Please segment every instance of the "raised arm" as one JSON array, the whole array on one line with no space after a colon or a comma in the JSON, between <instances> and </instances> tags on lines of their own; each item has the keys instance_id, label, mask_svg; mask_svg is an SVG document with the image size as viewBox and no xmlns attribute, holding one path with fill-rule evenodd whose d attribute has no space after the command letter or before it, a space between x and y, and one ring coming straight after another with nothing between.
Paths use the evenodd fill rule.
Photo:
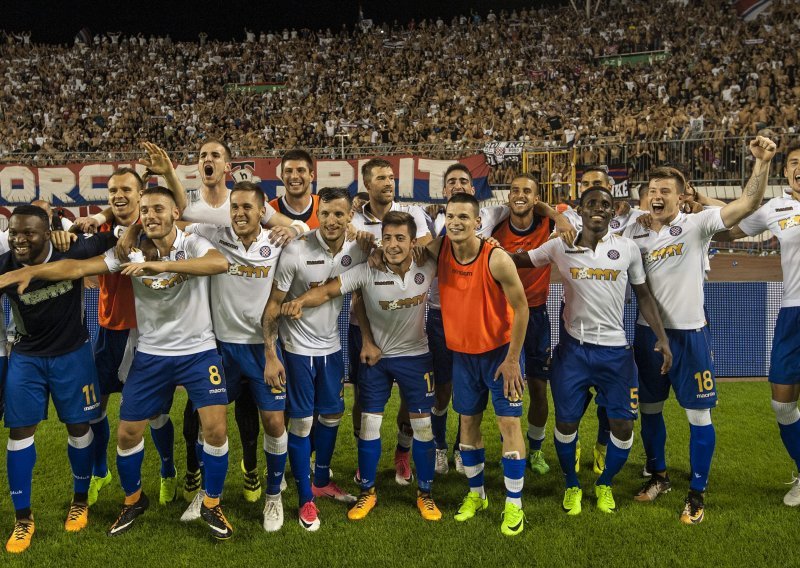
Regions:
<instances>
[{"instance_id":1,"label":"raised arm","mask_svg":"<svg viewBox=\"0 0 800 568\"><path fill-rule=\"evenodd\" d=\"M767 185L771 161L776 151L776 144L766 137L758 136L750 142L750 151L756 159L752 174L744 188L740 197L723 207L720 212L723 223L729 228L737 224L743 219L756 211L761 204Z\"/></svg>"},{"instance_id":2,"label":"raised arm","mask_svg":"<svg viewBox=\"0 0 800 568\"><path fill-rule=\"evenodd\" d=\"M110 270L104 259L104 256L98 256L93 258L82 260L67 259L59 261L29 266L0 275L0 290L17 284L18 293L22 294L27 288L31 280L35 279L51 281L73 280L89 276L108 273Z\"/></svg>"},{"instance_id":3,"label":"raised arm","mask_svg":"<svg viewBox=\"0 0 800 568\"><path fill-rule=\"evenodd\" d=\"M534 206L534 213L547 218L554 222L556 233L570 243L574 241L576 234L575 229L566 216L558 212L548 204L542 201L538 201Z\"/></svg>"},{"instance_id":4,"label":"raised arm","mask_svg":"<svg viewBox=\"0 0 800 568\"><path fill-rule=\"evenodd\" d=\"M172 193L177 206L180 212L183 212L187 205L186 191L179 179L170 159L166 151L155 144L148 142L143 142L142 146L147 154L147 158L140 159L139 163L147 167L148 170L154 174L164 177L168 188Z\"/></svg>"},{"instance_id":5,"label":"raised arm","mask_svg":"<svg viewBox=\"0 0 800 568\"><path fill-rule=\"evenodd\" d=\"M665 332L657 303L647 283L631 285L636 294L640 312L657 337L657 341L654 350L661 353L663 357L663 361L661 369L661 374L666 374L670 369L672 362L672 354L669 346L669 342Z\"/></svg>"},{"instance_id":6,"label":"raised arm","mask_svg":"<svg viewBox=\"0 0 800 568\"><path fill-rule=\"evenodd\" d=\"M713 240L721 242L729 242L749 236L743 231L739 228L739 225L735 225L729 229L715 234Z\"/></svg>"},{"instance_id":7,"label":"raised arm","mask_svg":"<svg viewBox=\"0 0 800 568\"><path fill-rule=\"evenodd\" d=\"M522 398L524 391L519 359L525 336L528 322L529 314L528 304L524 289L514 264L505 251L499 250L492 251L489 264L490 271L495 280L499 282L508 301L513 311L513 318L511 330L511 338L507 355L504 361L499 367L495 375L495 381L502 375L504 382L504 395L512 401Z\"/></svg>"}]
</instances>

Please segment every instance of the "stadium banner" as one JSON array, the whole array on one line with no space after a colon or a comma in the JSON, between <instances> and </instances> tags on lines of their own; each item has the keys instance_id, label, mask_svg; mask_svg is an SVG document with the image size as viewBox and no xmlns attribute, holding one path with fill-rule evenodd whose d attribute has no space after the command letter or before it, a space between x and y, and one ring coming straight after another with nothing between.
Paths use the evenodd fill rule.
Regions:
<instances>
[{"instance_id":1,"label":"stadium banner","mask_svg":"<svg viewBox=\"0 0 800 568\"><path fill-rule=\"evenodd\" d=\"M735 4L735 8L738 15L740 17L745 21L752 21L758 17L763 12L771 6L773 0L737 0Z\"/></svg>"},{"instance_id":2,"label":"stadium banner","mask_svg":"<svg viewBox=\"0 0 800 568\"><path fill-rule=\"evenodd\" d=\"M626 66L634 66L646 64L651 65L655 62L666 61L670 56L669 51L651 51L649 52L640 52L627 54L617 55L600 56L596 58L602 65L619 67Z\"/></svg>"},{"instance_id":3,"label":"stadium banner","mask_svg":"<svg viewBox=\"0 0 800 568\"><path fill-rule=\"evenodd\" d=\"M524 142L504 141L492 141L484 145L483 151L487 161L490 166L496 166L506 162L519 163L523 152Z\"/></svg>"},{"instance_id":4,"label":"stadium banner","mask_svg":"<svg viewBox=\"0 0 800 568\"><path fill-rule=\"evenodd\" d=\"M36 199L46 200L56 207L76 208L92 205L104 205L107 201L107 179L117 167L133 167L142 174L145 169L143 165L120 162L100 163L76 163L59 166L37 167L22 165L0 165L0 213L8 217L7 207L29 203ZM391 164L395 174L397 199L420 202L442 201L443 174L450 165L461 162L471 171L478 200L492 197L488 182L489 166L483 153L458 160L442 160L406 155L381 157ZM232 187L235 182L247 180L257 183L270 199L283 194L285 190L280 179L280 158L244 158L231 161L231 175L227 186ZM314 190L328 186L347 187L351 194L366 190L360 175L360 168L368 159L348 160L320 160L316 161ZM187 190L199 189L201 182L197 164L176 166L176 173ZM149 179L149 185L166 185L162 177Z\"/></svg>"}]
</instances>

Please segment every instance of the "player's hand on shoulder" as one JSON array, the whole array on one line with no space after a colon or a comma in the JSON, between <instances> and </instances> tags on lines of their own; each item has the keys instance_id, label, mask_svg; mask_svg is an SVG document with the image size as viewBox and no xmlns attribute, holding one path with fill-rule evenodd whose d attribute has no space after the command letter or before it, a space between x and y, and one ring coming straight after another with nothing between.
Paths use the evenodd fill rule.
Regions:
<instances>
[{"instance_id":1,"label":"player's hand on shoulder","mask_svg":"<svg viewBox=\"0 0 800 568\"><path fill-rule=\"evenodd\" d=\"M138 244L141 229L141 225L132 225L126 229L118 240L115 249L116 257L121 260L128 259L131 252Z\"/></svg>"},{"instance_id":2,"label":"player's hand on shoulder","mask_svg":"<svg viewBox=\"0 0 800 568\"><path fill-rule=\"evenodd\" d=\"M345 241L350 242L355 241L357 238L358 230L353 223L348 223L346 228L345 237Z\"/></svg>"},{"instance_id":3,"label":"player's hand on shoulder","mask_svg":"<svg viewBox=\"0 0 800 568\"><path fill-rule=\"evenodd\" d=\"M378 248L377 248L368 255L367 262L369 267L383 272L387 272L383 250Z\"/></svg>"},{"instance_id":4,"label":"player's hand on shoulder","mask_svg":"<svg viewBox=\"0 0 800 568\"><path fill-rule=\"evenodd\" d=\"M653 219L651 213L645 213L636 218L636 222L643 227L649 229L651 228Z\"/></svg>"},{"instance_id":5,"label":"player's hand on shoulder","mask_svg":"<svg viewBox=\"0 0 800 568\"><path fill-rule=\"evenodd\" d=\"M282 247L286 245L298 236L297 232L294 228L287 226L277 226L270 228L269 239L272 244Z\"/></svg>"},{"instance_id":6,"label":"player's hand on shoulder","mask_svg":"<svg viewBox=\"0 0 800 568\"><path fill-rule=\"evenodd\" d=\"M563 240L568 245L572 245L576 236L575 228L563 214L559 214L555 220L555 234Z\"/></svg>"},{"instance_id":7,"label":"player's hand on shoulder","mask_svg":"<svg viewBox=\"0 0 800 568\"><path fill-rule=\"evenodd\" d=\"M771 161L776 152L777 146L772 140L763 136L757 136L749 143L750 150L752 154L756 159L764 161Z\"/></svg>"},{"instance_id":8,"label":"player's hand on shoulder","mask_svg":"<svg viewBox=\"0 0 800 568\"><path fill-rule=\"evenodd\" d=\"M285 317L289 317L296 320L301 318L303 314L302 309L303 305L302 302L297 299L288 301L281 304L280 315Z\"/></svg>"},{"instance_id":9,"label":"player's hand on shoulder","mask_svg":"<svg viewBox=\"0 0 800 568\"><path fill-rule=\"evenodd\" d=\"M427 262L432 259L431 253L426 246L422 245L415 245L412 249L412 260L419 266L421 266Z\"/></svg>"},{"instance_id":10,"label":"player's hand on shoulder","mask_svg":"<svg viewBox=\"0 0 800 568\"><path fill-rule=\"evenodd\" d=\"M481 236L480 239L498 248L503 249L503 247L499 241L493 237L489 236L487 237Z\"/></svg>"},{"instance_id":11,"label":"player's hand on shoulder","mask_svg":"<svg viewBox=\"0 0 800 568\"><path fill-rule=\"evenodd\" d=\"M73 225L77 231L84 233L92 234L97 232L101 224L93 217L89 216L90 217L81 217L77 218Z\"/></svg>"},{"instance_id":12,"label":"player's hand on shoulder","mask_svg":"<svg viewBox=\"0 0 800 568\"><path fill-rule=\"evenodd\" d=\"M363 342L360 357L361 362L370 366L376 365L382 357L382 351L378 346L370 342Z\"/></svg>"},{"instance_id":13,"label":"player's hand on shoulder","mask_svg":"<svg viewBox=\"0 0 800 568\"><path fill-rule=\"evenodd\" d=\"M51 242L56 249L62 252L66 252L70 249L72 242L76 241L78 237L75 233L71 233L66 231L51 231Z\"/></svg>"},{"instance_id":14,"label":"player's hand on shoulder","mask_svg":"<svg viewBox=\"0 0 800 568\"><path fill-rule=\"evenodd\" d=\"M655 345L654 351L661 353L663 357L663 361L660 372L663 375L667 374L672 365L673 358L668 341L664 341L658 340Z\"/></svg>"},{"instance_id":15,"label":"player's hand on shoulder","mask_svg":"<svg viewBox=\"0 0 800 568\"><path fill-rule=\"evenodd\" d=\"M28 266L12 271L10 271L0 275L0 289L4 289L17 284L17 290L18 294L22 294L27 288L32 278L33 267Z\"/></svg>"},{"instance_id":16,"label":"player's hand on shoulder","mask_svg":"<svg viewBox=\"0 0 800 568\"><path fill-rule=\"evenodd\" d=\"M357 231L355 240L359 247L365 254L369 254L373 249L376 245L375 243L376 239L374 235L367 231Z\"/></svg>"},{"instance_id":17,"label":"player's hand on shoulder","mask_svg":"<svg viewBox=\"0 0 800 568\"><path fill-rule=\"evenodd\" d=\"M441 206L438 204L430 204L425 207L426 212L431 219L435 219L442 210Z\"/></svg>"}]
</instances>

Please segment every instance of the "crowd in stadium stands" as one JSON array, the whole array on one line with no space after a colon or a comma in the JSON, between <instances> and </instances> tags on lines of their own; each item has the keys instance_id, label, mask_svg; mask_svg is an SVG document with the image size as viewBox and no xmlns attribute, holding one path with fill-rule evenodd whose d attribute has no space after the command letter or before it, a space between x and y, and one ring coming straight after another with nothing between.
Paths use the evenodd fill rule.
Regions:
<instances>
[{"instance_id":1,"label":"crowd in stadium stands","mask_svg":"<svg viewBox=\"0 0 800 568\"><path fill-rule=\"evenodd\" d=\"M711 142L694 146L697 177L709 179L720 169L737 171L741 147L723 138L751 135L768 126L779 135L795 133L800 86L797 75L800 19L791 0L776 1L770 15L748 24L740 19L725 0L710 0L686 5L682 3L605 2L592 18L579 17L569 6L556 9L512 11L417 22L376 24L371 29L246 31L244 41L210 41L204 33L195 43L177 43L166 37L126 36L109 32L72 45L39 45L29 33L9 34L0 49L0 72L4 78L0 101L0 155L35 153L63 159L71 152L137 150L140 139L154 140L172 150L197 147L199 139L223 133L236 153L254 155L297 146L321 149L317 156L337 155L343 133L345 147L400 148L431 143L430 156L447 148L478 148L489 140L522 140L538 145L578 145L580 163L613 163L625 153L627 162L644 170L663 160L654 141L708 137ZM640 66L605 66L597 57L660 50L669 51L669 57ZM241 85L273 83L273 90L247 89Z\"/></svg>"}]
</instances>

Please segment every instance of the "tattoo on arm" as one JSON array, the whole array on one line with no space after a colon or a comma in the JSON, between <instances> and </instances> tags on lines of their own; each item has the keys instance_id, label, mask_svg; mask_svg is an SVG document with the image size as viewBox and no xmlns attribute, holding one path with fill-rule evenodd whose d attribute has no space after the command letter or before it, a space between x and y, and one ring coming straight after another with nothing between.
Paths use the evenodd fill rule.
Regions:
<instances>
[{"instance_id":1,"label":"tattoo on arm","mask_svg":"<svg viewBox=\"0 0 800 568\"><path fill-rule=\"evenodd\" d=\"M748 197L752 197L756 195L759 191L759 187L767 174L767 172L763 171L759 173L754 173L748 181L744 189L744 194Z\"/></svg>"}]
</instances>

